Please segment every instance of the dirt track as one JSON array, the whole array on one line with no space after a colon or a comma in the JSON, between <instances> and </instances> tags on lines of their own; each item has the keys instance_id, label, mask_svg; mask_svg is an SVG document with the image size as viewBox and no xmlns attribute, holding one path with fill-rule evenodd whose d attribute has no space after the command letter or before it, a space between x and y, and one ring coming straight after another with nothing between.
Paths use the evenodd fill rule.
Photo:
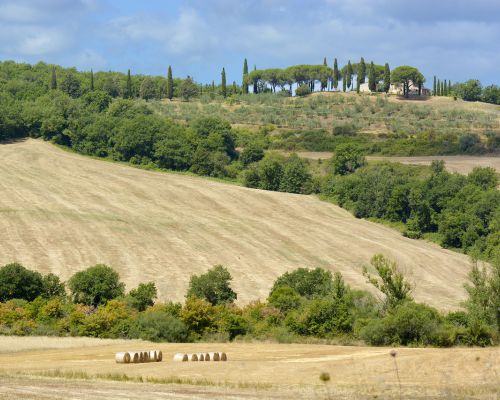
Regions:
<instances>
[{"instance_id":1,"label":"dirt track","mask_svg":"<svg viewBox=\"0 0 500 400\"><path fill-rule=\"evenodd\" d=\"M232 274L234 286L242 302L265 298L275 278L287 270L299 267L322 267L341 272L349 283L357 287L367 287L361 270L374 253L383 253L396 259L416 287L415 298L443 309L457 307L464 296L463 284L471 265L467 257L426 242L408 239L389 227L354 218L348 212L314 197L249 189L184 175L149 172L113 163L91 159L64 151L42 141L28 140L20 143L0 145L0 265L15 261L45 273L51 271L67 279L75 272L97 263L105 263L117 269L129 289L139 282L155 280L162 299L183 300L190 274L199 274L215 264L225 264Z\"/></svg>"},{"instance_id":2,"label":"dirt track","mask_svg":"<svg viewBox=\"0 0 500 400\"><path fill-rule=\"evenodd\" d=\"M327 394L336 399L399 398L399 387L393 358L389 354L390 348L313 345L287 345L255 343L233 343L159 344L119 341L115 344L87 338L87 347L81 348L78 343L71 349L72 338L53 338L54 348L50 348L51 338L42 338L46 348L42 350L16 351L17 347L26 348L25 341L31 342L37 338L6 338L13 352L0 354L0 399L62 399L165 398L290 399L303 398L307 399L328 398ZM496 399L500 393L500 347L483 349L467 348L439 349L398 348L396 360L402 387L402 398L455 398ZM131 348L140 349L160 348L164 355L164 362L128 365L114 363L114 352ZM211 350L225 351L228 355L228 362L172 362L174 352L198 352ZM144 381L173 378L192 379L192 384L144 384L95 380L110 373L119 378L124 373L129 379L140 378ZM61 376L73 372L86 373L86 380L70 381L60 378L43 378L39 376L55 370ZM319 379L320 372L329 372L331 379L328 384L322 384ZM57 342L65 342L63 348Z\"/></svg>"}]
</instances>

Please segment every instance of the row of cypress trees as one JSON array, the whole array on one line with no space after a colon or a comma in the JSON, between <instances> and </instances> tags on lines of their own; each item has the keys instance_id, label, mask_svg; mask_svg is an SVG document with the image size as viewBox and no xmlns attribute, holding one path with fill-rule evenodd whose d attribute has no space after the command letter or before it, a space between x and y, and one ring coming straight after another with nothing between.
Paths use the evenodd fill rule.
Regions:
<instances>
[{"instance_id":1,"label":"row of cypress trees","mask_svg":"<svg viewBox=\"0 0 500 400\"><path fill-rule=\"evenodd\" d=\"M449 96L451 93L451 89L452 85L450 80L446 81L446 78L445 80L441 80L434 76L433 83L433 95L436 96Z\"/></svg>"}]
</instances>

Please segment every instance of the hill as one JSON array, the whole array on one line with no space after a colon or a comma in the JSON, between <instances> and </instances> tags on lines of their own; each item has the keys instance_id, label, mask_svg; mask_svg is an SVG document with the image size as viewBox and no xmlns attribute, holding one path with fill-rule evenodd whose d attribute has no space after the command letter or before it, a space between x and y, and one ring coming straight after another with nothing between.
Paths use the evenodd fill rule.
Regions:
<instances>
[{"instance_id":1,"label":"hill","mask_svg":"<svg viewBox=\"0 0 500 400\"><path fill-rule=\"evenodd\" d=\"M105 263L117 269L129 288L140 282L155 280L162 299L182 300L190 275L201 273L216 263L226 265L234 277L233 285L242 303L266 297L273 280L285 271L299 267L322 267L342 272L347 282L357 287L367 287L361 270L374 253L383 253L396 259L415 285L415 298L442 309L456 308L465 295L463 285L470 267L468 257L426 242L405 238L391 228L355 218L348 212L314 197L250 189L186 175L157 173L92 159L66 152L45 142L30 139L0 146L0 265L16 260L31 268L46 272L52 271L67 279L75 272L96 263Z\"/></svg>"}]
</instances>

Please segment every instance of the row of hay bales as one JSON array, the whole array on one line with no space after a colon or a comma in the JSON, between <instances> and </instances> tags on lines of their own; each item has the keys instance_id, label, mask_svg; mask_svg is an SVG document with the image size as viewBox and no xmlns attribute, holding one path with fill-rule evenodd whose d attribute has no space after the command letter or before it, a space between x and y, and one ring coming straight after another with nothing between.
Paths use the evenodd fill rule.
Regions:
<instances>
[{"instance_id":1,"label":"row of hay bales","mask_svg":"<svg viewBox=\"0 0 500 400\"><path fill-rule=\"evenodd\" d=\"M174 361L186 362L189 361L227 361L227 357L226 353L222 352L204 352L200 353L176 353L173 358Z\"/></svg>"},{"instance_id":2,"label":"row of hay bales","mask_svg":"<svg viewBox=\"0 0 500 400\"><path fill-rule=\"evenodd\" d=\"M115 357L116 363L126 363L124 364L133 363L158 362L162 362L163 356L162 351L158 350L152 350L148 351L134 351L120 352L116 353Z\"/></svg>"}]
</instances>

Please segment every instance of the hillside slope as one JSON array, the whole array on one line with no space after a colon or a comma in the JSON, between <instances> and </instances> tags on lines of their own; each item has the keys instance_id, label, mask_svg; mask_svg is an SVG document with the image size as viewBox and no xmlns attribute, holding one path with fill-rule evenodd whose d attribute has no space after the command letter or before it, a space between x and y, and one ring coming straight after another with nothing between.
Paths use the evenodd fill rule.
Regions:
<instances>
[{"instance_id":1,"label":"hillside slope","mask_svg":"<svg viewBox=\"0 0 500 400\"><path fill-rule=\"evenodd\" d=\"M16 260L31 268L59 274L66 280L76 271L97 263L106 263L118 270L129 289L140 282L155 280L162 299L182 300L191 274L198 274L219 263L227 266L234 277L233 285L242 303L265 297L275 278L287 270L303 266L312 267L318 266L341 272L349 283L357 287L367 287L361 270L374 253L383 253L398 260L400 265L416 286L415 297L441 308L455 308L464 297L463 284L470 267L468 258L426 242L408 239L390 228L352 217L348 212L314 197L249 189L189 176L151 172L68 153L36 139L12 144L0 144L0 265Z\"/></svg>"}]
</instances>

